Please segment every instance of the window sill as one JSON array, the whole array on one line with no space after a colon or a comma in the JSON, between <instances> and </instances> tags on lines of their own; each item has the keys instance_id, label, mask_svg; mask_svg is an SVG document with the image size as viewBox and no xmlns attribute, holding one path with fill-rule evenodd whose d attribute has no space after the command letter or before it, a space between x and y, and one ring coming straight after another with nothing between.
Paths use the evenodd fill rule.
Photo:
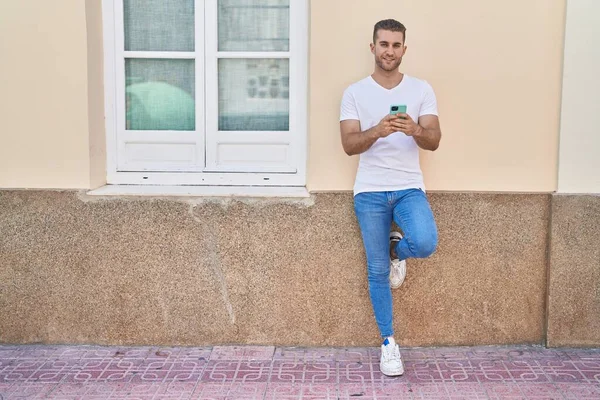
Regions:
<instances>
[{"instance_id":1,"label":"window sill","mask_svg":"<svg viewBox=\"0 0 600 400\"><path fill-rule=\"evenodd\" d=\"M288 198L307 198L311 196L305 187L281 186L186 186L160 185L106 185L101 187L87 192L86 194L92 196L139 196L166 197L170 196L179 197L183 196L196 197L251 197Z\"/></svg>"}]
</instances>

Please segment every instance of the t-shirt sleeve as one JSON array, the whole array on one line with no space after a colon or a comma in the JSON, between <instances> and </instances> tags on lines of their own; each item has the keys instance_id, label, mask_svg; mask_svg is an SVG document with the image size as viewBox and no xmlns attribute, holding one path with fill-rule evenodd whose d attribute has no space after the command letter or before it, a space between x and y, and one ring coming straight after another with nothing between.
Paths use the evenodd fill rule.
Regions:
<instances>
[{"instance_id":1,"label":"t-shirt sleeve","mask_svg":"<svg viewBox=\"0 0 600 400\"><path fill-rule=\"evenodd\" d=\"M421 105L419 113L419 117L425 115L438 115L437 102L435 94L430 84L426 82L425 87L425 91L422 104Z\"/></svg>"},{"instance_id":2,"label":"t-shirt sleeve","mask_svg":"<svg viewBox=\"0 0 600 400\"><path fill-rule=\"evenodd\" d=\"M344 92L341 103L340 112L340 121L347 120L360 120L357 109L355 99L350 89L346 89Z\"/></svg>"}]
</instances>

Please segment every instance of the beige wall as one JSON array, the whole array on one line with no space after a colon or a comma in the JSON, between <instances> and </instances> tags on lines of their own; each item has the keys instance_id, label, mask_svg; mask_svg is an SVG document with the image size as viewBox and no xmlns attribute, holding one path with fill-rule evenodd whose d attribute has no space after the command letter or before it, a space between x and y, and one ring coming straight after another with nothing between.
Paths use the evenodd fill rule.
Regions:
<instances>
[{"instance_id":1,"label":"beige wall","mask_svg":"<svg viewBox=\"0 0 600 400\"><path fill-rule=\"evenodd\" d=\"M562 111L560 137L558 193L600 193L600 127L600 78L598 74L600 70L600 25L597 20L600 13L600 2L596 0L569 0L567 4L566 32L564 58Z\"/></svg>"},{"instance_id":2,"label":"beige wall","mask_svg":"<svg viewBox=\"0 0 600 400\"><path fill-rule=\"evenodd\" d=\"M89 152L90 188L96 188L106 184L106 139L104 117L104 69L102 13L101 1L95 0L86 0L86 17L88 81L89 143Z\"/></svg>"},{"instance_id":3,"label":"beige wall","mask_svg":"<svg viewBox=\"0 0 600 400\"><path fill-rule=\"evenodd\" d=\"M373 22L392 16L407 24L409 49L403 67L406 72L429 80L437 92L444 136L441 147L437 152L425 154L422 162L428 188L439 190L554 191L557 185L558 130L565 0L504 0L500 2L416 0L371 0L368 6L361 0L311 1L309 174L308 188L315 191L351 190L358 157L347 157L341 149L338 126L339 102L344 87L372 72L372 58L368 49ZM36 0L0 2L0 47L5 61L0 65L3 78L0 88L0 187L93 188L104 183L105 154L103 132L101 88L100 9L98 1L86 1L64 0L59 3Z\"/></svg>"},{"instance_id":4,"label":"beige wall","mask_svg":"<svg viewBox=\"0 0 600 400\"><path fill-rule=\"evenodd\" d=\"M89 188L90 173L89 169L85 3L79 0L44 1L34 0L0 1L0 51L2 58L0 65L0 175L0 187L39 188Z\"/></svg>"},{"instance_id":5,"label":"beige wall","mask_svg":"<svg viewBox=\"0 0 600 400\"><path fill-rule=\"evenodd\" d=\"M347 157L340 146L338 117L341 94L346 86L370 74L374 65L369 47L373 24L380 19L395 18L406 24L408 50L402 69L408 73L428 80L436 90L441 118L443 137L440 149L423 157L422 162L428 188L439 190L521 191L546 192L556 190L561 75L565 0L509 0L497 1L457 0L444 2L437 0L371 0L367 3L362 0L311 1L309 190L351 190L358 157Z\"/></svg>"}]
</instances>

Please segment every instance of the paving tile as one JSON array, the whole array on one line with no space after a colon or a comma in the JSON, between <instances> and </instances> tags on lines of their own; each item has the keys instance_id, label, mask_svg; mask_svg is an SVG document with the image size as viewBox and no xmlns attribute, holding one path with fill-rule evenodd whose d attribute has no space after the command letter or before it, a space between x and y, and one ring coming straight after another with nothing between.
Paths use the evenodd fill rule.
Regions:
<instances>
[{"instance_id":1,"label":"paving tile","mask_svg":"<svg viewBox=\"0 0 600 400\"><path fill-rule=\"evenodd\" d=\"M600 384L585 384L577 383L573 384L563 383L558 383L554 385L563 393L565 399L573 400L586 399L593 399L595 400L600 399Z\"/></svg>"},{"instance_id":2,"label":"paving tile","mask_svg":"<svg viewBox=\"0 0 600 400\"><path fill-rule=\"evenodd\" d=\"M48 397L53 399L68 398L91 400L109 399L115 388L111 385L94 383L90 384L62 383L57 385Z\"/></svg>"},{"instance_id":3,"label":"paving tile","mask_svg":"<svg viewBox=\"0 0 600 400\"><path fill-rule=\"evenodd\" d=\"M24 382L33 375L37 371L33 370L28 371L24 370L25 371L6 371L0 372L0 383L5 383Z\"/></svg>"},{"instance_id":4,"label":"paving tile","mask_svg":"<svg viewBox=\"0 0 600 400\"><path fill-rule=\"evenodd\" d=\"M319 362L299 362L278 360L273 362L270 382L275 383L292 383L301 382L311 384L329 384L337 382L337 365L335 361Z\"/></svg>"},{"instance_id":5,"label":"paving tile","mask_svg":"<svg viewBox=\"0 0 600 400\"><path fill-rule=\"evenodd\" d=\"M267 382L271 371L271 361L249 361L210 361L207 365L200 379L201 382L225 382L229 381L252 382Z\"/></svg>"},{"instance_id":6,"label":"paving tile","mask_svg":"<svg viewBox=\"0 0 600 400\"><path fill-rule=\"evenodd\" d=\"M580 374L584 376L587 382L587 383L591 383L600 384L600 371L580 371Z\"/></svg>"},{"instance_id":7,"label":"paving tile","mask_svg":"<svg viewBox=\"0 0 600 400\"><path fill-rule=\"evenodd\" d=\"M435 348L425 351L429 354L433 353L433 358L441 360L466 360L469 358L468 355L463 347L446 347L442 348Z\"/></svg>"},{"instance_id":8,"label":"paving tile","mask_svg":"<svg viewBox=\"0 0 600 400\"><path fill-rule=\"evenodd\" d=\"M290 347L276 348L272 359L277 361L280 360L300 362L307 362L330 361L337 360L338 354L343 353L345 349L327 348L312 348Z\"/></svg>"},{"instance_id":9,"label":"paving tile","mask_svg":"<svg viewBox=\"0 0 600 400\"><path fill-rule=\"evenodd\" d=\"M372 381L373 375L373 364L368 362L362 362L338 362L338 378L339 383L347 383L351 384L368 382Z\"/></svg>"},{"instance_id":10,"label":"paving tile","mask_svg":"<svg viewBox=\"0 0 600 400\"><path fill-rule=\"evenodd\" d=\"M563 397L561 390L557 387L553 385L547 384L542 384L526 383L524 384L519 384L519 387L524 397L528 399L544 399L548 400L555 399L559 399Z\"/></svg>"},{"instance_id":11,"label":"paving tile","mask_svg":"<svg viewBox=\"0 0 600 400\"><path fill-rule=\"evenodd\" d=\"M446 385L438 383L428 384L422 384L413 384L410 389L414 397L418 398L431 399L445 399L449 397L448 391Z\"/></svg>"},{"instance_id":12,"label":"paving tile","mask_svg":"<svg viewBox=\"0 0 600 400\"><path fill-rule=\"evenodd\" d=\"M59 383L65 376L64 372L60 371L51 371L37 370L27 378L26 382L47 383Z\"/></svg>"},{"instance_id":13,"label":"paving tile","mask_svg":"<svg viewBox=\"0 0 600 400\"><path fill-rule=\"evenodd\" d=\"M447 392L448 398L453 400L464 399L472 400L487 399L486 392L482 384L469 382L467 383L459 382L457 383L447 383L444 385Z\"/></svg>"},{"instance_id":14,"label":"paving tile","mask_svg":"<svg viewBox=\"0 0 600 400\"><path fill-rule=\"evenodd\" d=\"M425 360L436 359L436 354L434 349L415 348L413 349L401 349L401 354L403 359L408 360ZM379 356L379 349L377 349ZM379 359L377 357L377 362Z\"/></svg>"},{"instance_id":15,"label":"paving tile","mask_svg":"<svg viewBox=\"0 0 600 400\"><path fill-rule=\"evenodd\" d=\"M56 353L60 352L60 348L54 346L32 345L25 345L23 353L20 357L22 359L35 359L39 361L48 359Z\"/></svg>"},{"instance_id":16,"label":"paving tile","mask_svg":"<svg viewBox=\"0 0 600 400\"><path fill-rule=\"evenodd\" d=\"M50 393L56 388L57 384L32 383L22 382L17 385L11 386L4 394L4 400L15 399L40 399L47 398Z\"/></svg>"},{"instance_id":17,"label":"paving tile","mask_svg":"<svg viewBox=\"0 0 600 400\"><path fill-rule=\"evenodd\" d=\"M338 397L338 389L336 384L312 384L308 383L302 384L288 384L277 383L273 384L269 384L265 394L265 399L283 400L292 399L334 399L343 398L342 396Z\"/></svg>"},{"instance_id":18,"label":"paving tile","mask_svg":"<svg viewBox=\"0 0 600 400\"><path fill-rule=\"evenodd\" d=\"M550 378L542 371L538 369L525 369L521 370L517 369L510 369L509 372L513 382L538 383L543 383L550 382Z\"/></svg>"},{"instance_id":19,"label":"paving tile","mask_svg":"<svg viewBox=\"0 0 600 400\"><path fill-rule=\"evenodd\" d=\"M483 370L475 372L480 383L486 383L509 382L513 382L512 376L509 371L505 370Z\"/></svg>"},{"instance_id":20,"label":"paving tile","mask_svg":"<svg viewBox=\"0 0 600 400\"><path fill-rule=\"evenodd\" d=\"M433 360L438 366L440 370L455 371L460 370L458 371L471 370L474 368L470 360L465 358L466 359L441 359L437 358L439 359Z\"/></svg>"},{"instance_id":21,"label":"paving tile","mask_svg":"<svg viewBox=\"0 0 600 400\"><path fill-rule=\"evenodd\" d=\"M179 382L195 382L200 381L201 371L196 372L188 371L170 371L166 377L166 381Z\"/></svg>"},{"instance_id":22,"label":"paving tile","mask_svg":"<svg viewBox=\"0 0 600 400\"><path fill-rule=\"evenodd\" d=\"M154 383L112 383L106 383L113 388L110 399L150 399L156 396L161 386L160 384Z\"/></svg>"},{"instance_id":23,"label":"paving tile","mask_svg":"<svg viewBox=\"0 0 600 400\"><path fill-rule=\"evenodd\" d=\"M359 398L361 399L375 396L374 395L374 391L372 383L369 380L364 382L340 383L338 387L339 393L340 398Z\"/></svg>"},{"instance_id":24,"label":"paving tile","mask_svg":"<svg viewBox=\"0 0 600 400\"><path fill-rule=\"evenodd\" d=\"M169 374L169 370L147 370L142 372L132 375L129 381L133 383L143 384L148 383L160 383L165 382L167 377ZM118 375L112 375L117 379L118 379ZM110 372L108 371L104 374L109 374ZM101 375L101 380L103 377Z\"/></svg>"},{"instance_id":25,"label":"paving tile","mask_svg":"<svg viewBox=\"0 0 600 400\"><path fill-rule=\"evenodd\" d=\"M438 369L436 364L431 363L424 366L419 367L421 368L415 368L406 370L405 374L407 378L410 382L421 383L429 382L428 383L442 382L446 380L442 374L442 372Z\"/></svg>"},{"instance_id":26,"label":"paving tile","mask_svg":"<svg viewBox=\"0 0 600 400\"><path fill-rule=\"evenodd\" d=\"M345 348L343 349L339 349L336 355L336 361L340 361L369 362L379 362L380 356L380 348Z\"/></svg>"},{"instance_id":27,"label":"paving tile","mask_svg":"<svg viewBox=\"0 0 600 400\"><path fill-rule=\"evenodd\" d=\"M267 389L267 382L253 383L237 383L233 382L215 383L210 383L200 382L196 387L190 399L217 399L221 400L228 399L237 399L246 400L263 399L265 393Z\"/></svg>"},{"instance_id":28,"label":"paving tile","mask_svg":"<svg viewBox=\"0 0 600 400\"><path fill-rule=\"evenodd\" d=\"M406 380L401 378L394 378L387 380L378 382L373 384L370 389L373 396L379 398L396 398L398 397L403 398L413 395L413 389L414 385Z\"/></svg>"},{"instance_id":29,"label":"paving tile","mask_svg":"<svg viewBox=\"0 0 600 400\"><path fill-rule=\"evenodd\" d=\"M519 399L523 399L525 398L523 394L520 389L519 385L514 383L489 383L484 385L487 395L490 400Z\"/></svg>"},{"instance_id":30,"label":"paving tile","mask_svg":"<svg viewBox=\"0 0 600 400\"><path fill-rule=\"evenodd\" d=\"M61 382L74 383L92 383L102 381L100 378L104 372L103 370L85 369L74 369L67 373L66 374Z\"/></svg>"},{"instance_id":31,"label":"paving tile","mask_svg":"<svg viewBox=\"0 0 600 400\"><path fill-rule=\"evenodd\" d=\"M275 350L274 346L217 346L214 347L210 356L210 360L241 360L245 361L264 360L272 360Z\"/></svg>"},{"instance_id":32,"label":"paving tile","mask_svg":"<svg viewBox=\"0 0 600 400\"><path fill-rule=\"evenodd\" d=\"M80 399L89 398L95 395L90 393L95 391L87 385L81 384L66 383L68 384L60 384L56 386L49 397L55 399ZM105 399L109 397L112 390L110 392L108 388L103 391L102 390L96 391L95 396L98 397L103 395Z\"/></svg>"},{"instance_id":33,"label":"paving tile","mask_svg":"<svg viewBox=\"0 0 600 400\"><path fill-rule=\"evenodd\" d=\"M553 371L554 372L545 371L546 375L551 382L558 383L574 383L583 381L586 378L578 371L561 371L563 372Z\"/></svg>"},{"instance_id":34,"label":"paving tile","mask_svg":"<svg viewBox=\"0 0 600 400\"><path fill-rule=\"evenodd\" d=\"M0 359L6 359L19 357L25 350L23 346L17 345L4 345L0 347Z\"/></svg>"},{"instance_id":35,"label":"paving tile","mask_svg":"<svg viewBox=\"0 0 600 400\"><path fill-rule=\"evenodd\" d=\"M193 382L172 382L166 385L161 385L156 393L155 398L160 399L189 399L192 395L197 386L195 381Z\"/></svg>"},{"instance_id":36,"label":"paving tile","mask_svg":"<svg viewBox=\"0 0 600 400\"><path fill-rule=\"evenodd\" d=\"M444 382L465 383L476 383L480 381L474 371L466 369L464 370L442 370L440 373L441 380Z\"/></svg>"},{"instance_id":37,"label":"paving tile","mask_svg":"<svg viewBox=\"0 0 600 400\"><path fill-rule=\"evenodd\" d=\"M489 357L491 358L474 358L470 359L470 363L473 368L477 370L484 371L493 371L506 370L505 360Z\"/></svg>"}]
</instances>

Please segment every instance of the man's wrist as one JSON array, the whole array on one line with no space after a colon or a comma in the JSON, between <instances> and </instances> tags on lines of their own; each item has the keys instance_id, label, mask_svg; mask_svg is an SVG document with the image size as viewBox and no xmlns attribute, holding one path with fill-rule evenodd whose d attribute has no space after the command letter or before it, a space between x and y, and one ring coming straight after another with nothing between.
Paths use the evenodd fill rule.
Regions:
<instances>
[{"instance_id":1,"label":"man's wrist","mask_svg":"<svg viewBox=\"0 0 600 400\"><path fill-rule=\"evenodd\" d=\"M417 124L417 128L414 135L416 137L420 137L424 136L425 132L425 130L421 125Z\"/></svg>"},{"instance_id":2,"label":"man's wrist","mask_svg":"<svg viewBox=\"0 0 600 400\"><path fill-rule=\"evenodd\" d=\"M381 137L379 130L379 126L377 125L370 129L370 137L375 140Z\"/></svg>"}]
</instances>

